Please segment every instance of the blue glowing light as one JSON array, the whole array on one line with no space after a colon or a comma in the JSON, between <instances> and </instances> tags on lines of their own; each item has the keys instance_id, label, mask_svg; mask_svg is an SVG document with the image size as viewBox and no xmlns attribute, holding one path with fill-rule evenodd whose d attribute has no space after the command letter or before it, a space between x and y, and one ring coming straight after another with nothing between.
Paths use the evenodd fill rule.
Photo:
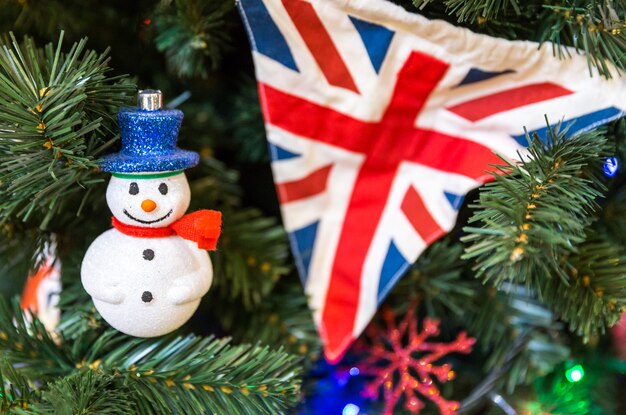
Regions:
<instances>
[{"instance_id":1,"label":"blue glowing light","mask_svg":"<svg viewBox=\"0 0 626 415\"><path fill-rule=\"evenodd\" d=\"M611 158L607 158L603 167L604 173L606 176L611 177L615 176L618 170L618 161L616 157L609 157Z\"/></svg>"},{"instance_id":2,"label":"blue glowing light","mask_svg":"<svg viewBox=\"0 0 626 415\"><path fill-rule=\"evenodd\" d=\"M342 413L342 415L357 415L360 413L360 409L357 405L350 403L349 403L343 408Z\"/></svg>"},{"instance_id":3,"label":"blue glowing light","mask_svg":"<svg viewBox=\"0 0 626 415\"><path fill-rule=\"evenodd\" d=\"M356 376L359 375L360 371L359 368L355 367L353 367L349 370L349 374L352 376Z\"/></svg>"}]
</instances>

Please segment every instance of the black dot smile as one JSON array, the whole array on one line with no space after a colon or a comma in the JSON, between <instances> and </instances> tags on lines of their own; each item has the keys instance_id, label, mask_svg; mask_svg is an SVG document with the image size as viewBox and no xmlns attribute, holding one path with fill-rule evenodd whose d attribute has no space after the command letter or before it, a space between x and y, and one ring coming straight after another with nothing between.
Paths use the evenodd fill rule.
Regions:
<instances>
[{"instance_id":1,"label":"black dot smile","mask_svg":"<svg viewBox=\"0 0 626 415\"><path fill-rule=\"evenodd\" d=\"M124 208L123 212L126 216L135 221L144 224L151 224L159 222L164 220L170 216L173 212L172 208L167 214L162 217L155 220L149 221L142 220L134 217L128 213L129 212L125 209Z\"/></svg>"}]
</instances>

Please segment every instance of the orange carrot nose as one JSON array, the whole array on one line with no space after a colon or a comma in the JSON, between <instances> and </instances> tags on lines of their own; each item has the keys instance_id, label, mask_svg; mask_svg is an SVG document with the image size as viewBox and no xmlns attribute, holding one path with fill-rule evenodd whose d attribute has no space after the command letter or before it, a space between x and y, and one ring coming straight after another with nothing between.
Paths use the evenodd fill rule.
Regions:
<instances>
[{"instance_id":1,"label":"orange carrot nose","mask_svg":"<svg viewBox=\"0 0 626 415\"><path fill-rule=\"evenodd\" d=\"M142 200L141 207L145 212L151 212L156 209L157 205L153 200L147 199L143 201Z\"/></svg>"}]
</instances>

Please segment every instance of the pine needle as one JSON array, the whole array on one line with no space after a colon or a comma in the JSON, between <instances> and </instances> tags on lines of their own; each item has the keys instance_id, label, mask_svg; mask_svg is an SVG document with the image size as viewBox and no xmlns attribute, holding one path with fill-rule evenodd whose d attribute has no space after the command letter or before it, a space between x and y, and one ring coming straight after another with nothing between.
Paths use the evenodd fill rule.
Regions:
<instances>
[{"instance_id":1,"label":"pine needle","mask_svg":"<svg viewBox=\"0 0 626 415\"><path fill-rule=\"evenodd\" d=\"M96 157L108 146L117 139L115 115L119 106L125 103L133 89L124 77L109 77L108 52L100 54L86 49L86 38L74 44L67 53L63 53L63 32L55 46L49 44L43 49L38 49L31 38L25 38L21 45L12 34L0 44L0 223L27 221L43 229L51 229L63 226L58 216L72 213L63 211L64 203L75 194L87 195L86 189L98 183L95 179L97 170Z\"/></svg>"}]
</instances>

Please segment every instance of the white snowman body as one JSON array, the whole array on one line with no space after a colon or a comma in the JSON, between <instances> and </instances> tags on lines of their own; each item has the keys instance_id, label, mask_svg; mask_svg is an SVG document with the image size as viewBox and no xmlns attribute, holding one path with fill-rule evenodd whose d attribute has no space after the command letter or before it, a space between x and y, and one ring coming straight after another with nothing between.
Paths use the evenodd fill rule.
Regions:
<instances>
[{"instance_id":1,"label":"white snowman body","mask_svg":"<svg viewBox=\"0 0 626 415\"><path fill-rule=\"evenodd\" d=\"M197 308L203 295L208 291L212 282L212 266L208 253L198 248L195 243L174 235L162 237L146 237L130 236L114 228L100 235L87 250L81 267L81 277L84 288L92 297L97 310L108 323L119 331L138 337L153 337L168 333L178 328L188 320ZM190 203L190 188L183 172L172 176L152 178L148 175L135 174L122 178L113 176L107 189L107 203L116 219L124 224L139 227L159 228L168 226L183 216Z\"/></svg>"}]
</instances>

